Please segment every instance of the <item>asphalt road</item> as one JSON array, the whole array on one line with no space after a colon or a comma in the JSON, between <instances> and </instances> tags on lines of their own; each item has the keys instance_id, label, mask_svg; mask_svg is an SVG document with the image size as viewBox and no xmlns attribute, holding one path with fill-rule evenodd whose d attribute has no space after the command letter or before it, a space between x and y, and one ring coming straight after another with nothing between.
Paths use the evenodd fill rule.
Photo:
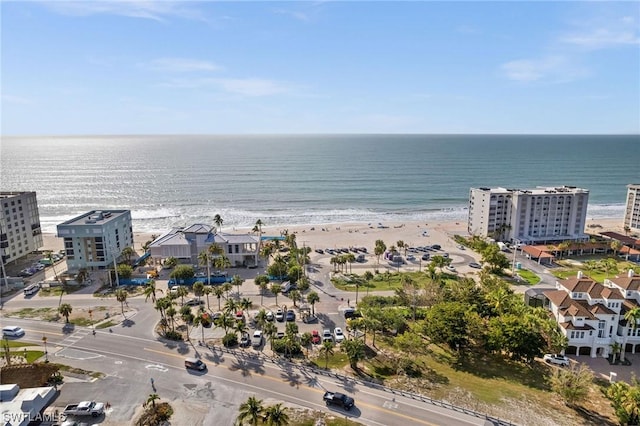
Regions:
<instances>
[{"instance_id":1,"label":"asphalt road","mask_svg":"<svg viewBox=\"0 0 640 426\"><path fill-rule=\"evenodd\" d=\"M355 380L323 376L279 358L274 359L264 356L252 349L231 353L191 345L187 343L163 343L155 339L143 338L122 334L118 329L112 332L101 330L94 336L89 329L81 328L70 334L65 334L58 325L38 321L12 320L28 332L22 340L38 343L43 334L47 336L48 358L52 361L106 374L106 378L89 383L71 382L64 385L55 405L60 407L84 399L93 399L110 402L112 408L104 421L110 424L129 421L133 416L135 410L153 390L150 383L153 377L156 392L163 398L191 402L208 410L206 414L217 424L232 424L240 403L253 393L263 399L285 402L306 408L333 412L340 416L352 417L365 425L395 425L400 424L431 425L476 425L485 424L484 420L461 413L389 393L361 383ZM325 390L342 391L356 398L356 407L350 412L326 407L322 401L322 395ZM208 364L208 371L200 373L185 370L183 362L185 356L199 356Z\"/></svg>"}]
</instances>

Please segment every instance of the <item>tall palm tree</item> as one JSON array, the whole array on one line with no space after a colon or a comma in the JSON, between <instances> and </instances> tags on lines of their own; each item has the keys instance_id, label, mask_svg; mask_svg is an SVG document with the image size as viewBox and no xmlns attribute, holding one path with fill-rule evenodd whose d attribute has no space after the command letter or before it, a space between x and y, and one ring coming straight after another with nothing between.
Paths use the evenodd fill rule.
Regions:
<instances>
[{"instance_id":1,"label":"tall palm tree","mask_svg":"<svg viewBox=\"0 0 640 426\"><path fill-rule=\"evenodd\" d=\"M126 259L126 263L131 266L131 259L135 253L135 250L131 247L124 247L120 253L120 257Z\"/></svg>"},{"instance_id":2,"label":"tall palm tree","mask_svg":"<svg viewBox=\"0 0 640 426\"><path fill-rule=\"evenodd\" d=\"M272 406L270 406L265 410L264 421L266 425L271 426L284 426L289 424L289 417L287 413L287 408L282 406L282 403L279 403Z\"/></svg>"},{"instance_id":3,"label":"tall palm tree","mask_svg":"<svg viewBox=\"0 0 640 426\"><path fill-rule=\"evenodd\" d=\"M263 300L264 294L268 288L269 280L268 276L264 275L259 275L254 279L254 283L259 287L261 296L261 305L263 305Z\"/></svg>"},{"instance_id":4,"label":"tall palm tree","mask_svg":"<svg viewBox=\"0 0 640 426\"><path fill-rule=\"evenodd\" d=\"M238 308L238 302L233 299L228 299L225 303L224 312L228 314L235 314Z\"/></svg>"},{"instance_id":5,"label":"tall palm tree","mask_svg":"<svg viewBox=\"0 0 640 426\"><path fill-rule=\"evenodd\" d=\"M253 303L251 300L251 299L244 297L246 298L241 299L238 304L240 308L244 311L248 311L253 305Z\"/></svg>"},{"instance_id":6,"label":"tall palm tree","mask_svg":"<svg viewBox=\"0 0 640 426\"><path fill-rule=\"evenodd\" d=\"M307 302L311 305L312 309L312 314L315 315L315 304L320 301L320 298L317 292L313 291L312 291L308 293L307 298Z\"/></svg>"},{"instance_id":7,"label":"tall palm tree","mask_svg":"<svg viewBox=\"0 0 640 426\"><path fill-rule=\"evenodd\" d=\"M225 334L227 334L229 328L233 327L235 324L235 320L230 316L226 314L224 314L217 318L214 322L216 326L224 329Z\"/></svg>"},{"instance_id":8,"label":"tall palm tree","mask_svg":"<svg viewBox=\"0 0 640 426\"><path fill-rule=\"evenodd\" d=\"M126 319L124 312L124 305L126 302L128 294L127 291L121 288L121 289L116 290L115 294L116 298L117 301L121 303L121 310L122 314Z\"/></svg>"},{"instance_id":9,"label":"tall palm tree","mask_svg":"<svg viewBox=\"0 0 640 426\"><path fill-rule=\"evenodd\" d=\"M181 303L184 304L184 297L188 295L189 293L187 287L183 286L179 286L176 292L175 291L176 296L181 298Z\"/></svg>"},{"instance_id":10,"label":"tall palm tree","mask_svg":"<svg viewBox=\"0 0 640 426\"><path fill-rule=\"evenodd\" d=\"M620 241L616 240L615 240L611 242L610 246L611 248L614 252L614 257L615 257L622 246L622 244Z\"/></svg>"},{"instance_id":11,"label":"tall palm tree","mask_svg":"<svg viewBox=\"0 0 640 426\"><path fill-rule=\"evenodd\" d=\"M217 268L221 270L225 270L231 267L231 263L228 257L221 255L214 260L214 266Z\"/></svg>"},{"instance_id":12,"label":"tall palm tree","mask_svg":"<svg viewBox=\"0 0 640 426\"><path fill-rule=\"evenodd\" d=\"M211 273L210 269L211 265L211 253L207 250L202 250L198 255L198 261L200 265L205 265L207 268L207 284L211 286Z\"/></svg>"},{"instance_id":13,"label":"tall palm tree","mask_svg":"<svg viewBox=\"0 0 640 426\"><path fill-rule=\"evenodd\" d=\"M206 297L207 307L210 311L209 299L209 295L213 292L213 288L209 285L203 287L203 293Z\"/></svg>"},{"instance_id":14,"label":"tall palm tree","mask_svg":"<svg viewBox=\"0 0 640 426\"><path fill-rule=\"evenodd\" d=\"M240 337L245 333L247 332L248 328L245 322L241 321L236 321L233 327L235 333L240 335Z\"/></svg>"},{"instance_id":15,"label":"tall palm tree","mask_svg":"<svg viewBox=\"0 0 640 426\"><path fill-rule=\"evenodd\" d=\"M72 306L67 303L66 303L59 305L58 312L66 318L66 323L69 323L69 316L72 312Z\"/></svg>"},{"instance_id":16,"label":"tall palm tree","mask_svg":"<svg viewBox=\"0 0 640 426\"><path fill-rule=\"evenodd\" d=\"M240 286L243 284L244 280L239 276L241 275L234 274L232 278L232 285L235 285L237 288L237 297L239 300L240 294Z\"/></svg>"},{"instance_id":17,"label":"tall palm tree","mask_svg":"<svg viewBox=\"0 0 640 426\"><path fill-rule=\"evenodd\" d=\"M259 329L263 329L264 327L267 323L267 314L265 310L266 309L260 309L255 316L255 322Z\"/></svg>"},{"instance_id":18,"label":"tall palm tree","mask_svg":"<svg viewBox=\"0 0 640 426\"><path fill-rule=\"evenodd\" d=\"M218 214L216 214L213 220L217 227L217 230L218 234L221 230L221 226L222 228L223 221L222 217Z\"/></svg>"},{"instance_id":19,"label":"tall palm tree","mask_svg":"<svg viewBox=\"0 0 640 426\"><path fill-rule=\"evenodd\" d=\"M213 290L214 295L217 297L218 303L218 309L220 312L221 308L221 298L224 294L225 290L223 286L216 286L212 288Z\"/></svg>"},{"instance_id":20,"label":"tall palm tree","mask_svg":"<svg viewBox=\"0 0 640 426\"><path fill-rule=\"evenodd\" d=\"M300 291L296 290L291 290L288 294L288 296L293 303L294 307L297 307L297 302L301 300L302 297Z\"/></svg>"},{"instance_id":21,"label":"tall palm tree","mask_svg":"<svg viewBox=\"0 0 640 426\"><path fill-rule=\"evenodd\" d=\"M273 341L278 329L276 325L271 322L267 322L269 323L266 323L263 330L265 335L269 338L271 350L273 351Z\"/></svg>"},{"instance_id":22,"label":"tall palm tree","mask_svg":"<svg viewBox=\"0 0 640 426\"><path fill-rule=\"evenodd\" d=\"M226 299L229 299L229 293L233 287L233 285L229 282L225 282L222 286L226 294Z\"/></svg>"},{"instance_id":23,"label":"tall palm tree","mask_svg":"<svg viewBox=\"0 0 640 426\"><path fill-rule=\"evenodd\" d=\"M264 408L262 404L262 400L258 399L254 396L250 396L247 401L241 404L239 408L239 414L237 420L238 425L242 425L245 421L249 421L249 424L253 426L257 426Z\"/></svg>"},{"instance_id":24,"label":"tall palm tree","mask_svg":"<svg viewBox=\"0 0 640 426\"><path fill-rule=\"evenodd\" d=\"M172 331L175 331L175 316L177 313L177 311L173 305L170 305L165 311L165 317L169 319L171 323L172 329Z\"/></svg>"},{"instance_id":25,"label":"tall palm tree","mask_svg":"<svg viewBox=\"0 0 640 426\"><path fill-rule=\"evenodd\" d=\"M377 240L375 241L374 250L374 254L376 255L378 266L380 262L380 257L385 251L387 247L383 241L384 240Z\"/></svg>"},{"instance_id":26,"label":"tall palm tree","mask_svg":"<svg viewBox=\"0 0 640 426\"><path fill-rule=\"evenodd\" d=\"M354 370L358 370L357 364L359 361L365 358L365 348L364 344L361 340L357 339L349 339L343 341L341 345L341 350L346 353L349 359L351 368Z\"/></svg>"},{"instance_id":27,"label":"tall palm tree","mask_svg":"<svg viewBox=\"0 0 640 426\"><path fill-rule=\"evenodd\" d=\"M193 287L194 295L198 298L198 302L201 298L201 297L204 293L204 289L205 287L203 283L199 281L195 283L194 283Z\"/></svg>"},{"instance_id":28,"label":"tall palm tree","mask_svg":"<svg viewBox=\"0 0 640 426\"><path fill-rule=\"evenodd\" d=\"M146 303L151 297L152 303L154 303L155 304L157 300L156 296L156 292L160 291L162 294L162 290L156 288L156 284L155 280L149 280L144 289L145 301Z\"/></svg>"},{"instance_id":29,"label":"tall palm tree","mask_svg":"<svg viewBox=\"0 0 640 426\"><path fill-rule=\"evenodd\" d=\"M324 341L321 346L319 350L320 355L325 357L325 369L329 368L328 367L328 361L330 356L334 354L334 348L335 346L333 342L329 341Z\"/></svg>"},{"instance_id":30,"label":"tall palm tree","mask_svg":"<svg viewBox=\"0 0 640 426\"><path fill-rule=\"evenodd\" d=\"M275 296L276 306L278 306L278 300L277 302L278 294L282 292L282 287L281 285L277 283L273 283L271 286L271 291Z\"/></svg>"}]
</instances>

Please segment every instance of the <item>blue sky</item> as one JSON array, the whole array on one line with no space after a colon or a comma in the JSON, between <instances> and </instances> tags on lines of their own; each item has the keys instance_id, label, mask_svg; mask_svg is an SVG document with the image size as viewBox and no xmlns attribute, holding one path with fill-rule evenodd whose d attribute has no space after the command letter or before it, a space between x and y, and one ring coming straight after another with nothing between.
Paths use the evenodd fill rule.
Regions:
<instances>
[{"instance_id":1,"label":"blue sky","mask_svg":"<svg viewBox=\"0 0 640 426\"><path fill-rule=\"evenodd\" d=\"M1 122L3 135L84 134L387 133L640 133L640 2L331 2L297 2L71 1L38 1L2 2Z\"/></svg>"}]
</instances>

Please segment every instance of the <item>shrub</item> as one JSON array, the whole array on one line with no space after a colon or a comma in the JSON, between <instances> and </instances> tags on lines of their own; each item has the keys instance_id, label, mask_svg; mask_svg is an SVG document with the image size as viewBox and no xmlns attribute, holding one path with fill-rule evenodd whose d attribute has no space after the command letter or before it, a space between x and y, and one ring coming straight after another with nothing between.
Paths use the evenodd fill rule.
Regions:
<instances>
[{"instance_id":1,"label":"shrub","mask_svg":"<svg viewBox=\"0 0 640 426\"><path fill-rule=\"evenodd\" d=\"M292 355L297 355L302 353L300 343L294 341L290 349L286 349L286 339L277 339L273 341L273 350L278 353L286 353Z\"/></svg>"},{"instance_id":2,"label":"shrub","mask_svg":"<svg viewBox=\"0 0 640 426\"><path fill-rule=\"evenodd\" d=\"M238 343L237 339L237 335L234 333L228 333L223 337L222 342L225 347L229 347L236 346Z\"/></svg>"},{"instance_id":3,"label":"shrub","mask_svg":"<svg viewBox=\"0 0 640 426\"><path fill-rule=\"evenodd\" d=\"M169 330L165 333L164 337L168 339L178 341L182 341L183 339L181 333L178 332L173 330Z\"/></svg>"}]
</instances>

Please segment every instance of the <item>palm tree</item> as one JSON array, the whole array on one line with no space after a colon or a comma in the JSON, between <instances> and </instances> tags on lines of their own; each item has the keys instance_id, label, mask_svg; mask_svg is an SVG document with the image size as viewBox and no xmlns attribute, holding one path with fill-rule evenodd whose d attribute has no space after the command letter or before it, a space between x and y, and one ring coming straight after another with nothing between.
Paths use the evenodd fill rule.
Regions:
<instances>
[{"instance_id":1,"label":"palm tree","mask_svg":"<svg viewBox=\"0 0 640 426\"><path fill-rule=\"evenodd\" d=\"M325 358L325 369L329 368L328 367L328 361L330 356L334 354L334 343L330 341L324 341L321 346L319 350L320 355L324 356Z\"/></svg>"},{"instance_id":2,"label":"palm tree","mask_svg":"<svg viewBox=\"0 0 640 426\"><path fill-rule=\"evenodd\" d=\"M165 311L165 317L169 319L171 323L172 327L172 331L175 331L175 316L177 313L177 311L173 305L170 305Z\"/></svg>"},{"instance_id":3,"label":"palm tree","mask_svg":"<svg viewBox=\"0 0 640 426\"><path fill-rule=\"evenodd\" d=\"M199 264L204 265L206 265L207 269L207 284L211 286L211 273L210 269L211 263L211 253L207 250L202 250L198 255L198 260Z\"/></svg>"},{"instance_id":4,"label":"palm tree","mask_svg":"<svg viewBox=\"0 0 640 426\"><path fill-rule=\"evenodd\" d=\"M245 333L247 332L248 328L245 322L243 321L236 321L234 325L233 326L234 331L236 335L240 334L240 337Z\"/></svg>"},{"instance_id":5,"label":"palm tree","mask_svg":"<svg viewBox=\"0 0 640 426\"><path fill-rule=\"evenodd\" d=\"M240 286L243 284L244 280L237 274L232 277L232 285L235 285L237 288L237 296L239 299L240 295Z\"/></svg>"},{"instance_id":6,"label":"palm tree","mask_svg":"<svg viewBox=\"0 0 640 426\"><path fill-rule=\"evenodd\" d=\"M154 409L155 407L155 401L160 399L159 395L153 393L148 396L146 403L148 405L150 403Z\"/></svg>"},{"instance_id":7,"label":"palm tree","mask_svg":"<svg viewBox=\"0 0 640 426\"><path fill-rule=\"evenodd\" d=\"M627 326L630 326L633 334L635 334L635 332L640 326L640 307L637 306L627 311L624 315L624 319L628 321ZM625 335L625 340L622 349L622 358L624 361L624 352L626 348L626 343L629 335L628 331Z\"/></svg>"},{"instance_id":8,"label":"palm tree","mask_svg":"<svg viewBox=\"0 0 640 426\"><path fill-rule=\"evenodd\" d=\"M224 312L228 314L235 314L238 308L239 304L239 303L233 299L227 299L225 303Z\"/></svg>"},{"instance_id":9,"label":"palm tree","mask_svg":"<svg viewBox=\"0 0 640 426\"><path fill-rule=\"evenodd\" d=\"M365 358L365 348L364 344L361 340L357 339L349 339L342 342L341 346L341 350L346 353L349 359L351 368L354 370L358 370L357 364L359 361Z\"/></svg>"},{"instance_id":10,"label":"palm tree","mask_svg":"<svg viewBox=\"0 0 640 426\"><path fill-rule=\"evenodd\" d=\"M280 284L274 283L271 286L271 291L275 296L276 306L278 306L278 294L282 292L282 287Z\"/></svg>"},{"instance_id":11,"label":"palm tree","mask_svg":"<svg viewBox=\"0 0 640 426\"><path fill-rule=\"evenodd\" d=\"M227 334L229 328L233 327L235 323L235 320L230 316L226 314L224 314L217 318L214 323L217 327L220 327L224 329L225 334Z\"/></svg>"},{"instance_id":12,"label":"palm tree","mask_svg":"<svg viewBox=\"0 0 640 426\"><path fill-rule=\"evenodd\" d=\"M55 280L58 281L59 281L59 279L55 269L55 263L53 259L53 252L50 250L48 250L44 252L44 258L48 259L52 267L53 273L54 271Z\"/></svg>"},{"instance_id":13,"label":"palm tree","mask_svg":"<svg viewBox=\"0 0 640 426\"><path fill-rule=\"evenodd\" d=\"M222 284L222 289L223 287L225 294L226 292L226 299L229 299L229 293L233 287L233 285L229 282L224 282L226 283Z\"/></svg>"},{"instance_id":14,"label":"palm tree","mask_svg":"<svg viewBox=\"0 0 640 426\"><path fill-rule=\"evenodd\" d=\"M276 325L270 322L266 323L263 330L265 335L269 338L271 350L273 351L273 340L278 330Z\"/></svg>"},{"instance_id":15,"label":"palm tree","mask_svg":"<svg viewBox=\"0 0 640 426\"><path fill-rule=\"evenodd\" d=\"M217 230L218 234L221 230L221 227L223 223L223 221L222 217L218 214L216 214L213 220L217 227Z\"/></svg>"},{"instance_id":16,"label":"palm tree","mask_svg":"<svg viewBox=\"0 0 640 426\"><path fill-rule=\"evenodd\" d=\"M176 296L181 298L181 303L184 304L184 297L188 295L189 294L189 290L184 286L179 286L176 292L175 293Z\"/></svg>"},{"instance_id":17,"label":"palm tree","mask_svg":"<svg viewBox=\"0 0 640 426\"><path fill-rule=\"evenodd\" d=\"M250 425L257 426L261 416L260 416L264 408L262 404L262 400L258 399L254 396L250 396L248 400L241 404L239 408L239 414L237 420L238 425L242 425L246 419L249 421Z\"/></svg>"},{"instance_id":18,"label":"palm tree","mask_svg":"<svg viewBox=\"0 0 640 426\"><path fill-rule=\"evenodd\" d=\"M265 325L268 321L267 320L267 314L265 310L264 309L260 309L255 316L255 321L258 328L263 329Z\"/></svg>"},{"instance_id":19,"label":"palm tree","mask_svg":"<svg viewBox=\"0 0 640 426\"><path fill-rule=\"evenodd\" d=\"M193 288L194 294L198 299L199 302L201 298L201 297L204 293L204 289L205 287L203 283L199 281L195 283L194 282Z\"/></svg>"},{"instance_id":20,"label":"palm tree","mask_svg":"<svg viewBox=\"0 0 640 426\"><path fill-rule=\"evenodd\" d=\"M131 259L134 254L135 254L135 250L131 247L124 247L120 253L120 257L125 258L128 265L131 265Z\"/></svg>"},{"instance_id":21,"label":"palm tree","mask_svg":"<svg viewBox=\"0 0 640 426\"><path fill-rule=\"evenodd\" d=\"M617 253L620 249L622 247L622 243L620 241L616 240L615 240L611 242L610 246L611 248L614 252L614 257L617 256Z\"/></svg>"},{"instance_id":22,"label":"palm tree","mask_svg":"<svg viewBox=\"0 0 640 426\"><path fill-rule=\"evenodd\" d=\"M61 304L63 295L67 290L67 282L66 278L62 277L58 277L60 278L57 278L61 284L60 294L59 303L59 307Z\"/></svg>"},{"instance_id":23,"label":"palm tree","mask_svg":"<svg viewBox=\"0 0 640 426\"><path fill-rule=\"evenodd\" d=\"M203 293L206 297L207 307L210 311L209 296L213 291L213 288L209 285L203 287Z\"/></svg>"},{"instance_id":24,"label":"palm tree","mask_svg":"<svg viewBox=\"0 0 640 426\"><path fill-rule=\"evenodd\" d=\"M618 342L614 342L614 343L610 345L611 349L612 357L612 364L615 364L617 355L620 354L622 347Z\"/></svg>"},{"instance_id":25,"label":"palm tree","mask_svg":"<svg viewBox=\"0 0 640 426\"><path fill-rule=\"evenodd\" d=\"M243 298L238 304L240 308L244 311L247 311L252 307L253 303L250 298Z\"/></svg>"},{"instance_id":26,"label":"palm tree","mask_svg":"<svg viewBox=\"0 0 640 426\"><path fill-rule=\"evenodd\" d=\"M266 275L259 275L254 279L254 283L259 287L261 296L261 305L263 305L263 300L264 294L268 288L269 280L268 276Z\"/></svg>"},{"instance_id":27,"label":"palm tree","mask_svg":"<svg viewBox=\"0 0 640 426\"><path fill-rule=\"evenodd\" d=\"M225 290L223 286L216 286L214 287L213 288L213 292L216 297L217 297L218 303L218 309L220 312L221 308L221 298L224 294Z\"/></svg>"},{"instance_id":28,"label":"palm tree","mask_svg":"<svg viewBox=\"0 0 640 426\"><path fill-rule=\"evenodd\" d=\"M383 240L376 240L375 243L374 250L374 254L376 255L378 266L380 261L380 256L384 253L386 249L386 245L384 244Z\"/></svg>"},{"instance_id":29,"label":"palm tree","mask_svg":"<svg viewBox=\"0 0 640 426\"><path fill-rule=\"evenodd\" d=\"M312 315L315 315L315 303L319 302L320 298L317 292L313 291L312 291L308 293L307 298L307 302L311 305L312 309Z\"/></svg>"},{"instance_id":30,"label":"palm tree","mask_svg":"<svg viewBox=\"0 0 640 426\"><path fill-rule=\"evenodd\" d=\"M75 277L75 281L79 283L81 285L89 278L89 274L87 268L80 268L78 272Z\"/></svg>"},{"instance_id":31,"label":"palm tree","mask_svg":"<svg viewBox=\"0 0 640 426\"><path fill-rule=\"evenodd\" d=\"M156 288L156 284L155 280L149 280L144 289L144 293L142 293L146 296L145 301L146 303L151 297L152 303L154 303L155 304L157 299L156 296L156 292L158 291L162 293L162 290Z\"/></svg>"},{"instance_id":32,"label":"palm tree","mask_svg":"<svg viewBox=\"0 0 640 426\"><path fill-rule=\"evenodd\" d=\"M127 291L121 288L121 289L116 290L115 294L116 298L117 301L121 303L121 310L123 317L125 316L124 311L124 305L126 302L128 294Z\"/></svg>"},{"instance_id":33,"label":"palm tree","mask_svg":"<svg viewBox=\"0 0 640 426\"><path fill-rule=\"evenodd\" d=\"M270 406L265 410L265 414L263 420L267 426L284 426L289 424L289 418L287 414L287 408L282 406L282 403L280 403Z\"/></svg>"},{"instance_id":34,"label":"palm tree","mask_svg":"<svg viewBox=\"0 0 640 426\"><path fill-rule=\"evenodd\" d=\"M288 294L288 296L293 303L294 307L297 307L297 302L301 300L301 293L297 290L291 290Z\"/></svg>"},{"instance_id":35,"label":"palm tree","mask_svg":"<svg viewBox=\"0 0 640 426\"><path fill-rule=\"evenodd\" d=\"M66 303L65 304L61 304L58 309L58 312L66 318L66 323L69 323L69 316L72 312L72 307L70 304Z\"/></svg>"}]
</instances>

